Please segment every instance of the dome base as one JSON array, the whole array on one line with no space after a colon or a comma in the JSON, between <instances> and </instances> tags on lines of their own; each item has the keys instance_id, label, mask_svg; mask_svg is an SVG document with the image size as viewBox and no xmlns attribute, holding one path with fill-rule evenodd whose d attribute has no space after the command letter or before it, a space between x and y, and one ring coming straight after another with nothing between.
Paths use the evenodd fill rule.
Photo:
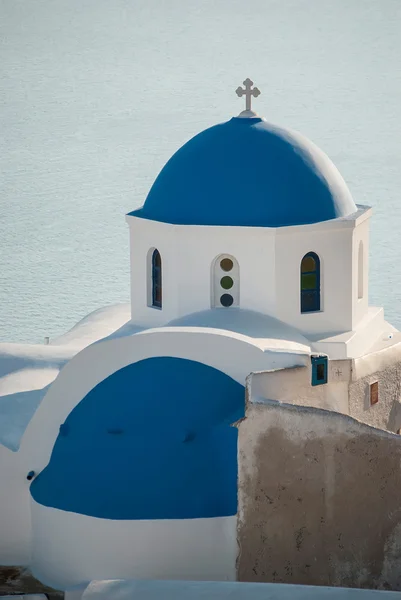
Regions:
<instances>
[{"instance_id":1,"label":"dome base","mask_svg":"<svg viewBox=\"0 0 401 600\"><path fill-rule=\"evenodd\" d=\"M260 118L258 114L251 110L244 110L239 114L237 118Z\"/></svg>"}]
</instances>

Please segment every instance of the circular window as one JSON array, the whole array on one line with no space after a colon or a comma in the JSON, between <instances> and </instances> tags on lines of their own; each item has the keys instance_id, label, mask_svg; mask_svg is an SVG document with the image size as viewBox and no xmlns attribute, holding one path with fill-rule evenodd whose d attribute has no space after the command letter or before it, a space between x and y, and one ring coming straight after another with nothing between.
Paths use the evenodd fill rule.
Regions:
<instances>
[{"instance_id":1,"label":"circular window","mask_svg":"<svg viewBox=\"0 0 401 600\"><path fill-rule=\"evenodd\" d=\"M223 294L220 299L220 302L223 307L230 307L233 303L233 297L229 294Z\"/></svg>"},{"instance_id":2,"label":"circular window","mask_svg":"<svg viewBox=\"0 0 401 600\"><path fill-rule=\"evenodd\" d=\"M225 258L220 261L220 266L223 271L227 272L232 270L233 266L233 262L232 260L228 258Z\"/></svg>"},{"instance_id":3,"label":"circular window","mask_svg":"<svg viewBox=\"0 0 401 600\"><path fill-rule=\"evenodd\" d=\"M225 276L220 280L220 284L223 289L228 290L232 288L234 284L234 283L233 279L229 276Z\"/></svg>"}]
</instances>

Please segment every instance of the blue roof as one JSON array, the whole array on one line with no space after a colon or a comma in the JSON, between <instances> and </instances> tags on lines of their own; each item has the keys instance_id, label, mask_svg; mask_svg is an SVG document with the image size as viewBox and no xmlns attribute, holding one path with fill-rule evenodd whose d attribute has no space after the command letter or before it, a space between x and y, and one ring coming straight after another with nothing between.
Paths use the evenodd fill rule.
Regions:
<instances>
[{"instance_id":1,"label":"blue roof","mask_svg":"<svg viewBox=\"0 0 401 600\"><path fill-rule=\"evenodd\" d=\"M138 217L172 224L193 225L248 226L273 227L309 224L350 215L357 210L346 183L330 159L312 142L300 134L273 125L260 118L235 118L207 129L194 137L178 150L166 164L155 181L142 208L128 214Z\"/></svg>"},{"instance_id":2,"label":"blue roof","mask_svg":"<svg viewBox=\"0 0 401 600\"><path fill-rule=\"evenodd\" d=\"M35 501L45 506L100 518L134 520L208 518L234 515L237 511L237 428L230 426L244 416L245 391L243 386L219 370L195 361L171 357L154 357L133 363L112 374L92 389L71 412L60 430L48 465L31 483L30 490Z\"/></svg>"}]
</instances>

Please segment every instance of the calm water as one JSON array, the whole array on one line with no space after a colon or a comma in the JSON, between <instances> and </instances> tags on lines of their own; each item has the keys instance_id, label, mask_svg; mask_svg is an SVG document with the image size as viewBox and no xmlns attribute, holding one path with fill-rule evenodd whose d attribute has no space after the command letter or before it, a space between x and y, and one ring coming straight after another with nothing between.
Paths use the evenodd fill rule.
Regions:
<instances>
[{"instance_id":1,"label":"calm water","mask_svg":"<svg viewBox=\"0 0 401 600\"><path fill-rule=\"evenodd\" d=\"M395 0L185 0L0 0L0 22L3 29L0 56L1 101L0 284L0 340L36 342L63 332L91 310L109 303L129 300L128 230L123 215L141 204L160 167L181 144L203 128L237 114L243 105L233 92L246 76L251 77L264 94L256 101L257 111L276 123L298 129L320 145L336 163L348 183L357 203L371 204L375 209L371 232L370 295L372 304L384 305L387 318L401 328L401 118L401 34L401 2Z\"/></svg>"}]
</instances>

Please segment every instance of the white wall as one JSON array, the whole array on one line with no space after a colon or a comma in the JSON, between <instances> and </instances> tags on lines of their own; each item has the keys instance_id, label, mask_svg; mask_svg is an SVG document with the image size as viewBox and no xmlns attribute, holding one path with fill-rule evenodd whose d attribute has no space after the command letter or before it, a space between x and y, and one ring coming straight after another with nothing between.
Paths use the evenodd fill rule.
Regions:
<instances>
[{"instance_id":1,"label":"white wall","mask_svg":"<svg viewBox=\"0 0 401 600\"><path fill-rule=\"evenodd\" d=\"M368 255L368 219L371 210L360 208L354 217L295 227L267 228L184 226L171 225L128 216L127 221L130 227L131 261L132 321L140 325L153 326L167 323L173 319L210 308L212 297L212 266L216 257L222 254L232 255L238 261L240 273L240 307L271 315L307 334L328 334L352 330L366 312L368 283L367 266L364 281L366 291L362 300L358 300L357 249L359 239L364 239L365 261ZM310 251L317 253L321 262L321 310L316 313L300 313L300 266L303 256ZM160 311L147 305L147 256L150 248L158 248L162 256L163 279L163 307Z\"/></svg>"},{"instance_id":2,"label":"white wall","mask_svg":"<svg viewBox=\"0 0 401 600\"><path fill-rule=\"evenodd\" d=\"M0 561L0 565L26 565L30 563L31 547L31 523L30 504L29 483L26 478L27 471L19 453L15 453L0 445Z\"/></svg>"},{"instance_id":3,"label":"white wall","mask_svg":"<svg viewBox=\"0 0 401 600\"><path fill-rule=\"evenodd\" d=\"M352 328L352 264L350 260L352 253L352 222L340 221L336 225L324 223L313 226L296 227L292 232L289 227L277 234L276 248L277 294L277 317L282 320L294 326L306 334L346 331ZM303 256L311 251L316 253L320 259L321 308L319 312L301 314L300 306L300 267Z\"/></svg>"},{"instance_id":4,"label":"white wall","mask_svg":"<svg viewBox=\"0 0 401 600\"><path fill-rule=\"evenodd\" d=\"M235 519L208 519L184 521L179 525L166 521L161 522L116 521L86 517L40 506L32 500L33 564L35 575L54 587L72 585L95 578L146 577L185 577L199 579L229 579L234 577L236 554ZM251 371L269 368L273 360L283 366L290 366L295 360L291 353L270 353L259 348L243 335L215 330L204 331L194 328L166 328L146 331L132 336L114 338L88 347L68 362L49 390L27 428L21 443L20 454L22 474L32 470L39 474L48 463L60 427L73 409L98 383L116 371L133 362L154 356L173 356L202 362L220 370L245 386L246 377ZM27 487L24 498L29 499L29 491ZM13 518L13 527L18 526Z\"/></svg>"},{"instance_id":5,"label":"white wall","mask_svg":"<svg viewBox=\"0 0 401 600\"><path fill-rule=\"evenodd\" d=\"M352 250L353 291L352 289L353 303L353 329L355 329L366 314L368 310L369 278L369 238L370 212L366 219L356 225L353 233ZM358 299L358 287L359 269L358 258L359 248L361 241L363 245L363 297Z\"/></svg>"},{"instance_id":6,"label":"white wall","mask_svg":"<svg viewBox=\"0 0 401 600\"><path fill-rule=\"evenodd\" d=\"M260 347L244 335L212 330L200 330L196 328L167 328L169 329L147 331L133 336L119 337L87 347L67 363L47 393L28 426L22 439L18 454L0 446L0 476L3 483L0 487L0 564L16 564L29 565L31 558L31 519L29 483L25 478L29 471L41 472L48 463L60 426L83 397L102 380L119 369L133 362L153 356L173 356L199 361L221 370L243 385L248 374L253 370L263 370L277 366L290 366L301 359L290 352L271 352ZM45 546L52 533L51 527L42 531L36 530L38 535L42 536Z\"/></svg>"},{"instance_id":7,"label":"white wall","mask_svg":"<svg viewBox=\"0 0 401 600\"><path fill-rule=\"evenodd\" d=\"M46 583L62 589L97 579L171 579L223 581L235 580L235 565L237 554L236 527L236 516L204 519L140 521L111 520L95 518L42 506L32 500L32 516L34 540L32 569L34 576Z\"/></svg>"},{"instance_id":8,"label":"white wall","mask_svg":"<svg viewBox=\"0 0 401 600\"><path fill-rule=\"evenodd\" d=\"M380 372L401 362L401 334L397 333L389 346L384 345L379 351L373 352L355 359L353 360L352 375L352 382L362 379L372 374Z\"/></svg>"},{"instance_id":9,"label":"white wall","mask_svg":"<svg viewBox=\"0 0 401 600\"><path fill-rule=\"evenodd\" d=\"M155 222L128 216L127 221L130 227L131 253L131 284L132 316L133 322L141 325L154 326L166 323L175 318L210 308L212 303L212 289L213 263L220 254L232 255L238 261L240 273L240 307L272 315L275 307L275 276L274 243L275 230L270 228L217 227L193 226L179 226ZM154 246L161 252L163 275L163 310L148 307L146 291L147 287L146 260L148 250Z\"/></svg>"},{"instance_id":10,"label":"white wall","mask_svg":"<svg viewBox=\"0 0 401 600\"><path fill-rule=\"evenodd\" d=\"M173 226L165 224L127 216L126 219L130 226L130 252L131 286L131 311L133 322L145 326L155 326L163 324L176 317L178 302L178 275L176 253L176 231ZM162 278L163 288L162 309L148 307L148 253L151 248L158 248L162 261Z\"/></svg>"},{"instance_id":11,"label":"white wall","mask_svg":"<svg viewBox=\"0 0 401 600\"><path fill-rule=\"evenodd\" d=\"M263 398L296 405L314 407L338 412L344 414L349 414L349 405L348 392L351 375L351 360L328 361L328 383L316 386L311 386L311 361L306 366L267 372L253 373L249 382L251 399Z\"/></svg>"}]
</instances>

